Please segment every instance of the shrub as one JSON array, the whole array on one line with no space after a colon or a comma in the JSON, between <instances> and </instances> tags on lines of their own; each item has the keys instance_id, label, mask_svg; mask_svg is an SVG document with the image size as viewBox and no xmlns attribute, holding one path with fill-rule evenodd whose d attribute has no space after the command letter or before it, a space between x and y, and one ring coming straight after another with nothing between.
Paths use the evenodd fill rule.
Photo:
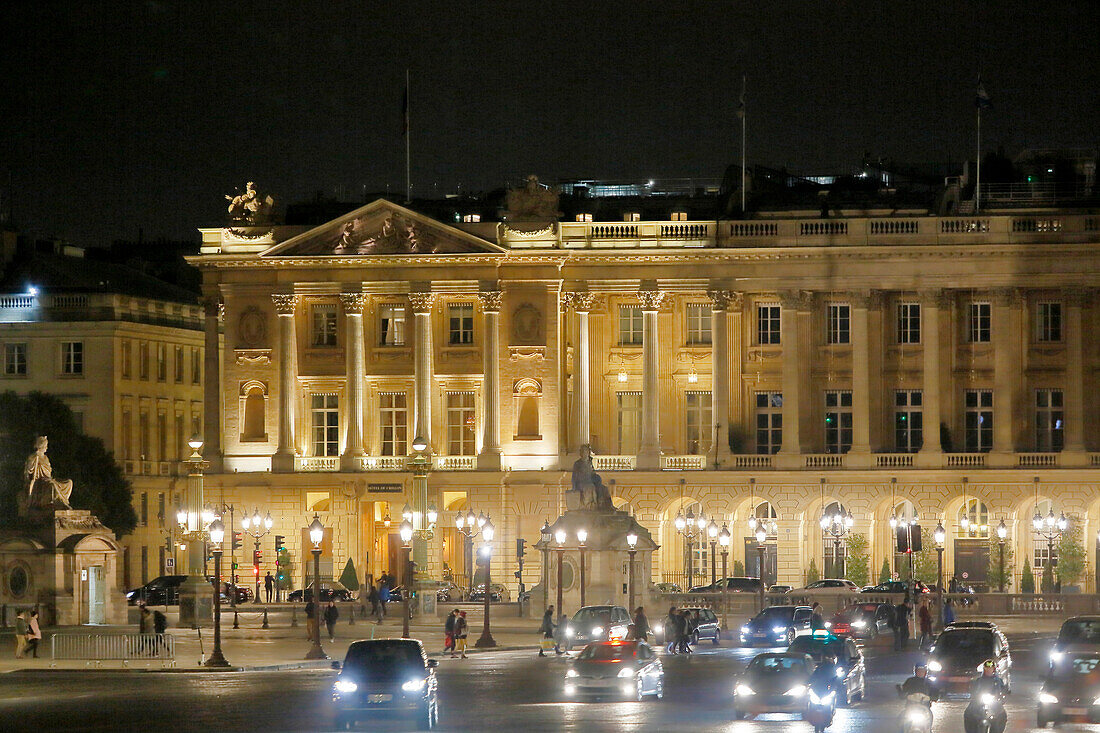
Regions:
<instances>
[{"instance_id":1,"label":"shrub","mask_svg":"<svg viewBox=\"0 0 1100 733\"><path fill-rule=\"evenodd\" d=\"M1030 594L1035 592L1035 579L1030 564L1029 558L1025 558L1025 563L1023 567L1021 581L1021 592Z\"/></svg>"},{"instance_id":2,"label":"shrub","mask_svg":"<svg viewBox=\"0 0 1100 733\"><path fill-rule=\"evenodd\" d=\"M821 579L821 577L816 565L815 559L811 558L808 568L805 574L805 584L808 585Z\"/></svg>"}]
</instances>

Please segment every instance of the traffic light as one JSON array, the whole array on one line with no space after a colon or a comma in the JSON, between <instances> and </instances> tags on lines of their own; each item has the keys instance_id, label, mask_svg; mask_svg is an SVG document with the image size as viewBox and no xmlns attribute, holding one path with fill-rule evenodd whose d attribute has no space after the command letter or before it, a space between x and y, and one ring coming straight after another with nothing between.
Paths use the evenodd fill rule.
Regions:
<instances>
[{"instance_id":1,"label":"traffic light","mask_svg":"<svg viewBox=\"0 0 1100 733\"><path fill-rule=\"evenodd\" d=\"M285 537L281 535L275 535L274 537L275 551L277 555L284 547L284 543Z\"/></svg>"},{"instance_id":2,"label":"traffic light","mask_svg":"<svg viewBox=\"0 0 1100 733\"><path fill-rule=\"evenodd\" d=\"M525 556L525 551L526 539L522 538L516 538L516 548L517 546L516 554L517 558L521 558Z\"/></svg>"},{"instance_id":3,"label":"traffic light","mask_svg":"<svg viewBox=\"0 0 1100 733\"><path fill-rule=\"evenodd\" d=\"M237 531L233 533L231 549L234 550L240 549L242 546L242 532Z\"/></svg>"},{"instance_id":4,"label":"traffic light","mask_svg":"<svg viewBox=\"0 0 1100 733\"><path fill-rule=\"evenodd\" d=\"M253 557L253 565L257 567L262 563L262 550L254 550Z\"/></svg>"}]
</instances>

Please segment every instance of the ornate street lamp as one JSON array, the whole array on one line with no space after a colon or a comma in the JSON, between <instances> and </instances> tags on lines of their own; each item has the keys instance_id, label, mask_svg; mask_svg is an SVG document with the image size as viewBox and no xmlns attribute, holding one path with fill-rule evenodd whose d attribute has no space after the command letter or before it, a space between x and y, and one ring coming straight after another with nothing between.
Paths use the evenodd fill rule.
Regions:
<instances>
[{"instance_id":1,"label":"ornate street lamp","mask_svg":"<svg viewBox=\"0 0 1100 733\"><path fill-rule=\"evenodd\" d=\"M585 607L586 574L585 561L585 544L588 534L587 529L581 528L577 530L577 535L579 546L580 580L580 606Z\"/></svg>"},{"instance_id":2,"label":"ornate street lamp","mask_svg":"<svg viewBox=\"0 0 1100 733\"><path fill-rule=\"evenodd\" d=\"M405 519L400 526L399 533L405 552L406 581L403 593L403 619L402 638L409 638L410 610L410 596L411 596L409 579L412 573L411 542L414 532L410 519Z\"/></svg>"},{"instance_id":3,"label":"ornate street lamp","mask_svg":"<svg viewBox=\"0 0 1100 733\"><path fill-rule=\"evenodd\" d=\"M562 586L563 580L563 570L564 544L567 538L567 534L565 530L559 528L555 533L555 540L557 544L556 551L558 556L557 571L557 604L556 608L559 615L563 613L563 590Z\"/></svg>"},{"instance_id":4,"label":"ornate street lamp","mask_svg":"<svg viewBox=\"0 0 1100 733\"><path fill-rule=\"evenodd\" d=\"M547 518L540 530L542 563L541 564L541 572L544 604L543 608L544 614L547 609L549 604L549 597L547 591L549 580L549 570L548 566L549 548L549 544L551 540L551 528Z\"/></svg>"},{"instance_id":5,"label":"ornate street lamp","mask_svg":"<svg viewBox=\"0 0 1100 733\"><path fill-rule=\"evenodd\" d=\"M220 601L221 593L221 568L222 546L224 535L224 526L221 519L217 517L212 521L209 531L210 540L213 546L214 566L214 583L213 604L214 610L213 621L214 625L213 650L210 658L206 662L204 666L214 668L226 668L230 666L223 654L221 647L221 605Z\"/></svg>"},{"instance_id":6,"label":"ornate street lamp","mask_svg":"<svg viewBox=\"0 0 1100 733\"><path fill-rule=\"evenodd\" d=\"M480 551L482 555L485 569L485 586L483 620L483 630L481 636L474 645L478 648L489 648L498 645L491 635L490 626L491 574L492 540L496 530L487 517L485 522L481 529L481 534L485 541Z\"/></svg>"},{"instance_id":7,"label":"ornate street lamp","mask_svg":"<svg viewBox=\"0 0 1100 733\"><path fill-rule=\"evenodd\" d=\"M943 556L946 533L941 521L938 521L937 525L933 533L933 538L937 555L937 590L940 620L941 627L943 620Z\"/></svg>"},{"instance_id":8,"label":"ornate street lamp","mask_svg":"<svg viewBox=\"0 0 1100 733\"><path fill-rule=\"evenodd\" d=\"M1046 569L1050 571L1050 587L1042 588L1043 592L1052 592L1054 576L1054 547L1068 528L1068 521L1063 511L1059 517L1055 517L1052 506L1045 518L1037 510L1032 520L1034 530L1040 540L1046 540L1047 546L1046 566L1043 572L1045 584Z\"/></svg>"},{"instance_id":9,"label":"ornate street lamp","mask_svg":"<svg viewBox=\"0 0 1100 733\"><path fill-rule=\"evenodd\" d=\"M260 539L272 531L273 521L269 512L262 520L258 508L254 508L253 516L249 517L246 512L241 522L242 530L251 536L254 540L254 549L253 564L255 587L254 603L260 603L260 579L259 575L260 569ZM315 578L314 595L319 602L320 592L319 579Z\"/></svg>"},{"instance_id":10,"label":"ornate street lamp","mask_svg":"<svg viewBox=\"0 0 1100 733\"><path fill-rule=\"evenodd\" d=\"M685 543L687 572L687 586L684 590L689 590L693 584L694 563L693 558L693 547L695 543L701 536L706 526L705 514L701 511L698 519L694 515L693 510L690 506L686 515L678 511L677 515L674 520L674 526L677 532L682 536Z\"/></svg>"},{"instance_id":11,"label":"ornate street lamp","mask_svg":"<svg viewBox=\"0 0 1100 733\"><path fill-rule=\"evenodd\" d=\"M723 619L722 624L724 628L728 628L728 621L727 617L728 607L728 603L727 594L729 585L727 571L727 563L731 538L731 534L724 522L718 536L718 542L722 548L721 553L722 557L723 581L721 587L721 592L723 604Z\"/></svg>"},{"instance_id":12,"label":"ornate street lamp","mask_svg":"<svg viewBox=\"0 0 1100 733\"><path fill-rule=\"evenodd\" d=\"M767 533L765 526L761 523L756 530L755 537L757 542L758 560L760 572L760 579L761 583L759 596L760 610L765 609L765 592L763 576L764 576L764 568Z\"/></svg>"},{"instance_id":13,"label":"ornate street lamp","mask_svg":"<svg viewBox=\"0 0 1100 733\"><path fill-rule=\"evenodd\" d=\"M1002 594L1005 590L1005 547L1008 530L1003 518L995 530L998 538L999 556L999 589Z\"/></svg>"},{"instance_id":14,"label":"ornate street lamp","mask_svg":"<svg viewBox=\"0 0 1100 733\"><path fill-rule=\"evenodd\" d=\"M469 574L469 583L468 594L472 595L474 591L474 571L473 548L475 538L483 534L483 528L487 521L487 517L482 512L475 516L470 509L465 515L461 511L456 515L455 524L458 533L463 537L464 549L464 556L467 570Z\"/></svg>"},{"instance_id":15,"label":"ornate street lamp","mask_svg":"<svg viewBox=\"0 0 1100 733\"><path fill-rule=\"evenodd\" d=\"M716 548L719 528L713 518L712 518L707 526L707 534L709 538L710 548L711 582L712 590L716 585L717 581L716 576Z\"/></svg>"},{"instance_id":16,"label":"ornate street lamp","mask_svg":"<svg viewBox=\"0 0 1100 733\"><path fill-rule=\"evenodd\" d=\"M321 645L320 638L320 625L322 610L321 611L319 586L321 545L324 537L324 527L316 511L313 520L308 527L309 538L313 545L312 552L314 563L314 579L315 587L319 591L313 594L314 612L313 635L313 643L306 657L307 660L328 658Z\"/></svg>"},{"instance_id":17,"label":"ornate street lamp","mask_svg":"<svg viewBox=\"0 0 1100 733\"><path fill-rule=\"evenodd\" d=\"M635 567L636 545L638 540L638 536L633 530L625 536L628 548L628 611L633 615L635 607Z\"/></svg>"},{"instance_id":18,"label":"ornate street lamp","mask_svg":"<svg viewBox=\"0 0 1100 733\"><path fill-rule=\"evenodd\" d=\"M823 514L819 522L825 538L833 540L833 554L834 564L833 569L836 576L842 578L845 574L844 569L841 563L841 549L843 540L849 535L854 524L854 518L850 511L846 511L838 505L838 511L834 514Z\"/></svg>"}]
</instances>

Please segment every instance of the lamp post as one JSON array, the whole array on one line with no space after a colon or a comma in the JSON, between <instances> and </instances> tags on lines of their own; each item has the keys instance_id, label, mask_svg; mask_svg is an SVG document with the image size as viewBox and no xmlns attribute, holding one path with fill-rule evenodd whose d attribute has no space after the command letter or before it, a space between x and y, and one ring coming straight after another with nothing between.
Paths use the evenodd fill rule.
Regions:
<instances>
[{"instance_id":1,"label":"lamp post","mask_svg":"<svg viewBox=\"0 0 1100 733\"><path fill-rule=\"evenodd\" d=\"M403 593L402 626L402 638L409 638L410 610L410 596L412 564L411 553L411 541L414 533L412 524L409 519L405 519L400 526L399 533L405 552L405 588Z\"/></svg>"},{"instance_id":2,"label":"lamp post","mask_svg":"<svg viewBox=\"0 0 1100 733\"><path fill-rule=\"evenodd\" d=\"M474 592L474 575L473 548L474 540L481 532L488 518L482 512L475 516L471 509L465 514L459 512L455 519L456 529L463 538L464 554L464 560L469 577L468 595Z\"/></svg>"},{"instance_id":3,"label":"lamp post","mask_svg":"<svg viewBox=\"0 0 1100 733\"><path fill-rule=\"evenodd\" d=\"M564 613L563 606L563 570L564 544L567 538L567 534L564 529L558 529L555 534L555 538L557 545L555 549L558 557L557 568L557 604L556 608L559 615Z\"/></svg>"},{"instance_id":4,"label":"lamp post","mask_svg":"<svg viewBox=\"0 0 1100 733\"><path fill-rule=\"evenodd\" d=\"M832 538L833 544L834 573L838 577L844 577L845 573L841 561L841 548L844 538L849 534L854 523L854 518L850 511L846 512L839 507L835 515L824 514L820 520L820 525L826 538Z\"/></svg>"},{"instance_id":5,"label":"lamp post","mask_svg":"<svg viewBox=\"0 0 1100 733\"><path fill-rule=\"evenodd\" d=\"M759 537L759 533L762 529L765 537L765 541L758 540L758 544L765 542L767 536L776 536L778 533L778 528L776 522L769 517L756 518L755 514L750 516L747 522L750 534L755 538ZM759 560L758 574L761 581L762 586L765 585L765 564L762 555ZM749 559L746 555L746 565Z\"/></svg>"},{"instance_id":6,"label":"lamp post","mask_svg":"<svg viewBox=\"0 0 1100 733\"><path fill-rule=\"evenodd\" d=\"M214 609L213 622L213 650L210 658L206 661L205 666L212 668L226 668L230 666L222 653L221 644L221 625L220 620L221 604L220 600L222 544L224 536L224 526L219 516L211 523L209 531L210 540L213 546L214 566L214 581L213 604Z\"/></svg>"},{"instance_id":7,"label":"lamp post","mask_svg":"<svg viewBox=\"0 0 1100 733\"><path fill-rule=\"evenodd\" d=\"M1003 593L1005 590L1005 547L1008 530L1003 518L997 527L996 532L998 538L999 558L999 591Z\"/></svg>"},{"instance_id":8,"label":"lamp post","mask_svg":"<svg viewBox=\"0 0 1100 733\"><path fill-rule=\"evenodd\" d=\"M1063 511L1056 519L1052 506L1046 518L1040 515L1037 508L1032 521L1034 529L1039 538L1045 540L1047 544L1046 569L1050 570L1050 582L1052 587L1054 580L1054 546L1060 539L1063 533L1068 527L1068 521ZM1043 588L1043 592L1053 592L1053 587Z\"/></svg>"},{"instance_id":9,"label":"lamp post","mask_svg":"<svg viewBox=\"0 0 1100 733\"><path fill-rule=\"evenodd\" d=\"M674 526L676 530L684 539L686 549L687 581L687 586L685 590L689 590L693 584L693 546L707 525L705 515L701 510L699 518L694 517L693 509L689 507L687 514L678 513L674 520Z\"/></svg>"},{"instance_id":10,"label":"lamp post","mask_svg":"<svg viewBox=\"0 0 1100 733\"><path fill-rule=\"evenodd\" d=\"M260 600L260 579L259 575L260 567L260 539L270 533L273 525L273 521L269 512L262 520L257 507L250 518L247 513L242 518L242 530L251 536L254 540L254 548L253 563L255 586L254 603L258 604ZM315 577L314 581L315 585L314 594L319 602L321 592L320 588L319 579Z\"/></svg>"},{"instance_id":11,"label":"lamp post","mask_svg":"<svg viewBox=\"0 0 1100 733\"><path fill-rule=\"evenodd\" d=\"M230 517L229 531L231 542L230 565L230 579L228 582L233 589L233 593L229 594L230 605L235 608L237 599L236 587L237 585L235 574L235 549L233 546L233 540L235 528L234 514L235 510L233 504L223 502L219 503L214 503L211 508L213 512L219 518L223 517L227 511Z\"/></svg>"},{"instance_id":12,"label":"lamp post","mask_svg":"<svg viewBox=\"0 0 1100 733\"><path fill-rule=\"evenodd\" d=\"M638 538L637 534L632 531L626 535L628 550L628 611L632 614L634 613L635 593L635 566L636 546Z\"/></svg>"},{"instance_id":13,"label":"lamp post","mask_svg":"<svg viewBox=\"0 0 1100 733\"><path fill-rule=\"evenodd\" d=\"M313 637L313 644L306 656L306 660L325 659L329 658L321 646L320 637L320 622L321 618L320 591L319 587L321 546L324 536L324 528L316 512L314 517L308 528L310 540L313 545L312 552L314 564L314 581L317 592L313 594L314 610Z\"/></svg>"},{"instance_id":14,"label":"lamp post","mask_svg":"<svg viewBox=\"0 0 1100 733\"><path fill-rule=\"evenodd\" d=\"M767 532L762 523L757 527L755 536L757 543L758 559L761 576L761 582L759 596L760 606L760 610L765 609L765 591L763 579L764 563L764 559L766 546Z\"/></svg>"},{"instance_id":15,"label":"lamp post","mask_svg":"<svg viewBox=\"0 0 1100 733\"><path fill-rule=\"evenodd\" d=\"M543 612L545 613L549 605L549 596L547 591L549 580L549 570L548 565L549 549L549 545L551 538L551 528L547 518L540 530L542 563L541 564L541 574L543 594Z\"/></svg>"},{"instance_id":16,"label":"lamp post","mask_svg":"<svg viewBox=\"0 0 1100 733\"><path fill-rule=\"evenodd\" d=\"M721 554L722 556L723 582L721 587L721 591L723 611L723 617L722 624L724 628L728 628L728 621L727 617L728 607L728 601L727 597L728 587L727 562L731 537L730 533L727 526L724 523L718 537L718 541L722 548Z\"/></svg>"},{"instance_id":17,"label":"lamp post","mask_svg":"<svg viewBox=\"0 0 1100 733\"><path fill-rule=\"evenodd\" d=\"M716 550L717 540L719 532L719 528L712 518L707 527L707 533L709 538L710 550L711 580L711 586L713 590L717 583L716 572Z\"/></svg>"},{"instance_id":18,"label":"lamp post","mask_svg":"<svg viewBox=\"0 0 1100 733\"><path fill-rule=\"evenodd\" d=\"M195 628L211 616L211 608L206 605L210 599L208 582L205 576L205 559L206 529L214 520L213 512L203 504L203 476L204 462L200 453L203 443L202 437L196 434L187 442L193 452L185 463L188 473L187 485L177 515L181 539L186 541L188 568L188 576L179 589L180 605L179 625Z\"/></svg>"},{"instance_id":19,"label":"lamp post","mask_svg":"<svg viewBox=\"0 0 1100 733\"><path fill-rule=\"evenodd\" d=\"M585 544L588 534L586 529L580 527L577 532L579 554L580 576L580 607L586 606L585 600L586 580L585 557Z\"/></svg>"},{"instance_id":20,"label":"lamp post","mask_svg":"<svg viewBox=\"0 0 1100 733\"><path fill-rule=\"evenodd\" d=\"M946 533L941 520L933 532L933 537L937 554L937 590L940 621L941 628L943 621L943 556Z\"/></svg>"},{"instance_id":21,"label":"lamp post","mask_svg":"<svg viewBox=\"0 0 1100 733\"><path fill-rule=\"evenodd\" d=\"M476 648L489 648L497 645L491 634L490 627L491 571L492 541L495 531L491 522L487 519L481 530L481 534L485 541L480 550L483 558L485 570L485 586L483 620L483 632L475 644Z\"/></svg>"}]
</instances>

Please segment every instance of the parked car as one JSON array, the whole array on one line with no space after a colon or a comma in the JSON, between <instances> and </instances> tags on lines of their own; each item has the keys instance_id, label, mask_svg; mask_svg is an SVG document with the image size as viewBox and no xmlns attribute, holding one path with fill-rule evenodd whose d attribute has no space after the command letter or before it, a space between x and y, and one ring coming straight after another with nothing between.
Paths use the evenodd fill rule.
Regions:
<instances>
[{"instance_id":1,"label":"parked car","mask_svg":"<svg viewBox=\"0 0 1100 733\"><path fill-rule=\"evenodd\" d=\"M406 714L416 719L418 728L426 730L438 724L437 687L435 672L438 662L427 657L420 642L412 639L379 639L354 641L349 647L338 677L333 686L333 705L335 709L337 728L351 727L358 720L370 719L383 714Z\"/></svg>"},{"instance_id":2,"label":"parked car","mask_svg":"<svg viewBox=\"0 0 1100 733\"><path fill-rule=\"evenodd\" d=\"M320 597L321 602L328 602L330 599L338 602L352 600L352 595L347 589L340 585L335 583L329 583L322 581L321 586ZM309 602L313 596L313 583L311 583L304 589L293 590L288 596L288 602Z\"/></svg>"},{"instance_id":3,"label":"parked car","mask_svg":"<svg viewBox=\"0 0 1100 733\"><path fill-rule=\"evenodd\" d=\"M646 643L639 641L623 642L597 642L589 644L582 650L571 668L567 671L564 684L564 693L570 697L621 697L642 701L647 694L663 700L663 666L657 655Z\"/></svg>"},{"instance_id":4,"label":"parked car","mask_svg":"<svg viewBox=\"0 0 1100 733\"><path fill-rule=\"evenodd\" d=\"M451 581L430 580L420 580L418 583L419 589L424 592L430 592L435 591L437 602L457 602L463 600L463 593L461 589Z\"/></svg>"},{"instance_id":5,"label":"parked car","mask_svg":"<svg viewBox=\"0 0 1100 733\"><path fill-rule=\"evenodd\" d=\"M565 635L565 650L570 651L573 646L599 641L611 641L625 638L631 618L625 607L614 605L582 606L566 624Z\"/></svg>"},{"instance_id":6,"label":"parked car","mask_svg":"<svg viewBox=\"0 0 1100 733\"><path fill-rule=\"evenodd\" d=\"M824 579L810 583L804 587L788 591L789 595L797 596L836 595L853 595L860 592L859 587L852 581L845 579Z\"/></svg>"},{"instance_id":7,"label":"parked car","mask_svg":"<svg viewBox=\"0 0 1100 733\"><path fill-rule=\"evenodd\" d=\"M809 606L777 605L764 608L741 628L739 638L742 646L754 646L760 644L767 646L789 646L798 636L810 634L812 610Z\"/></svg>"},{"instance_id":8,"label":"parked car","mask_svg":"<svg viewBox=\"0 0 1100 733\"><path fill-rule=\"evenodd\" d=\"M253 593L250 588L243 586L234 586L227 581L222 581L222 595L226 602L229 602L235 592L236 598L235 602L239 604L248 602L252 599ZM213 583L214 579L208 576L207 580Z\"/></svg>"},{"instance_id":9,"label":"parked car","mask_svg":"<svg viewBox=\"0 0 1100 733\"><path fill-rule=\"evenodd\" d=\"M891 624L894 614L893 606L888 603L857 603L848 606L837 612L826 624L826 628L835 635L841 637L849 637L869 640L880 634L888 634L892 632Z\"/></svg>"},{"instance_id":10,"label":"parked car","mask_svg":"<svg viewBox=\"0 0 1100 733\"><path fill-rule=\"evenodd\" d=\"M179 601L179 587L188 576L184 575L169 575L158 577L137 588L126 593L127 603L132 606L142 602L148 605L177 605Z\"/></svg>"},{"instance_id":11,"label":"parked car","mask_svg":"<svg viewBox=\"0 0 1100 733\"><path fill-rule=\"evenodd\" d=\"M993 659L996 665L996 672L1007 688L1012 689L1010 676L1012 661L1007 639L995 624L988 622L964 622L947 626L938 636L928 652L928 679L943 693L968 693L971 680L980 674L982 662L987 659Z\"/></svg>"},{"instance_id":12,"label":"parked car","mask_svg":"<svg viewBox=\"0 0 1100 733\"><path fill-rule=\"evenodd\" d=\"M797 638L788 648L788 653L809 655L818 664L823 664L828 656L836 659L836 671L832 688L836 693L837 705L848 706L851 701L864 699L866 688L866 672L863 654L851 638L842 638L823 631L818 631L810 635Z\"/></svg>"},{"instance_id":13,"label":"parked car","mask_svg":"<svg viewBox=\"0 0 1100 733\"><path fill-rule=\"evenodd\" d=\"M768 593L785 593L789 592L792 588L792 586L783 584L774 584L768 588Z\"/></svg>"},{"instance_id":14,"label":"parked car","mask_svg":"<svg viewBox=\"0 0 1100 733\"><path fill-rule=\"evenodd\" d=\"M909 592L909 586L908 582L899 580L890 580L878 584L864 587L861 591L863 593L901 593L903 594ZM928 586L922 586L921 593L929 593L933 590Z\"/></svg>"},{"instance_id":15,"label":"parked car","mask_svg":"<svg viewBox=\"0 0 1100 733\"><path fill-rule=\"evenodd\" d=\"M510 602L510 593L506 587L498 583L491 583L491 591L490 602ZM475 585L468 599L472 602L479 602L483 603L485 599L485 588L484 584Z\"/></svg>"},{"instance_id":16,"label":"parked car","mask_svg":"<svg viewBox=\"0 0 1100 733\"><path fill-rule=\"evenodd\" d=\"M759 593L763 587L762 579L751 577L727 577L716 581L715 583L691 587L689 593L721 592L724 591L734 593Z\"/></svg>"}]
</instances>

